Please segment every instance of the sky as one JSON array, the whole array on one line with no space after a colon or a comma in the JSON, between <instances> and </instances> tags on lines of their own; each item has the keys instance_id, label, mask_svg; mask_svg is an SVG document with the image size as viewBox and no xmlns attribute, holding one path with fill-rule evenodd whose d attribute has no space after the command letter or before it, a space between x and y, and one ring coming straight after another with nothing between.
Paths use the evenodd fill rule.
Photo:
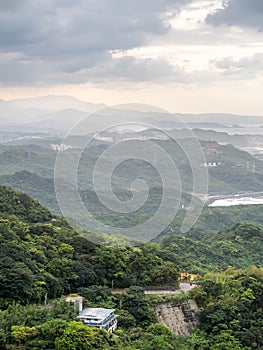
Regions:
<instances>
[{"instance_id":1,"label":"sky","mask_svg":"<svg viewBox=\"0 0 263 350\"><path fill-rule=\"evenodd\" d=\"M225 112L231 113L263 115L263 0L51 0L0 0L0 98L5 99L24 98L45 95L71 95L83 100L110 105L122 103L145 103L164 108L171 112L186 113Z\"/></svg>"}]
</instances>

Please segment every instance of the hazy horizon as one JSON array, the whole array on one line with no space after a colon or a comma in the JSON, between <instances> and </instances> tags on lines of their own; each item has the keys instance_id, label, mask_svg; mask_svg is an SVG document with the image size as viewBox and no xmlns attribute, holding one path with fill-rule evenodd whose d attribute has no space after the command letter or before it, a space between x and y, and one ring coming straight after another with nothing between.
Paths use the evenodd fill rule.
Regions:
<instances>
[{"instance_id":1,"label":"hazy horizon","mask_svg":"<svg viewBox=\"0 0 263 350\"><path fill-rule=\"evenodd\" d=\"M56 97L61 98L72 98L79 102L83 102L88 104L101 106L103 108L112 107L120 105L124 105L127 103L112 104L114 105L107 104L103 102L105 101L96 102L92 100L87 99L87 100L77 97L73 95L59 94L48 94L44 95L33 95L28 97L12 98L1 98L0 96L0 101L9 102L22 102L32 100L36 100L44 98ZM236 113L227 111L223 112L222 111L212 110L204 112L180 112L176 110L170 110L163 108L163 109L169 113L176 113L184 115L195 115L216 114L235 115L247 117L245 116L256 116L263 117L263 112L261 113L245 113L247 114L241 113ZM66 108L62 108L57 110L76 109L73 107L68 107ZM154 104L153 105L154 106L159 107L161 107ZM83 109L79 109L80 112Z\"/></svg>"}]
</instances>

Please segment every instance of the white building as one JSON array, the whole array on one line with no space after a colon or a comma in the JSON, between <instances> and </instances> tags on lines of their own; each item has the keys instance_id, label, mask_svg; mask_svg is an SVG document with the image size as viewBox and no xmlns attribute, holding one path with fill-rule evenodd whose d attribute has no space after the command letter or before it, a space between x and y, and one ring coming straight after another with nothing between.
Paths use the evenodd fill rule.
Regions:
<instances>
[{"instance_id":1,"label":"white building","mask_svg":"<svg viewBox=\"0 0 263 350\"><path fill-rule=\"evenodd\" d=\"M117 314L116 316L114 312L116 310L111 309L101 308L84 308L81 313L76 317L81 320L82 320L83 323L88 326L97 327L101 329L103 329L109 332L114 332L117 328Z\"/></svg>"}]
</instances>

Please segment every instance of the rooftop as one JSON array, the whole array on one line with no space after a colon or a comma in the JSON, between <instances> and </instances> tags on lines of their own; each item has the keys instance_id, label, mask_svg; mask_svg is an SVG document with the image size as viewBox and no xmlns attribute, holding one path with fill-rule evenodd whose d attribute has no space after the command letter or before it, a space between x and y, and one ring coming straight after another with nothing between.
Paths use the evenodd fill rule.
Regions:
<instances>
[{"instance_id":1,"label":"rooftop","mask_svg":"<svg viewBox=\"0 0 263 350\"><path fill-rule=\"evenodd\" d=\"M114 313L114 309L98 308L86 308L82 310L83 311L79 314L78 318L85 318L92 319L98 321L98 322L103 320L108 317L113 313Z\"/></svg>"}]
</instances>

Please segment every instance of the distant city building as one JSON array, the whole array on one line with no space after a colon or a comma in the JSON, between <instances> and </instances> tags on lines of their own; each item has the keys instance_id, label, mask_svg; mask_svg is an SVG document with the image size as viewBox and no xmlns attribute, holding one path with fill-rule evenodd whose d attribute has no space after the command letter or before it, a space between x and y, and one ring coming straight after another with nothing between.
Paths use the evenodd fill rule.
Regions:
<instances>
[{"instance_id":1,"label":"distant city building","mask_svg":"<svg viewBox=\"0 0 263 350\"><path fill-rule=\"evenodd\" d=\"M97 327L98 328L103 329L109 332L114 332L117 328L117 315L115 315L115 310L111 309L99 308L84 308L80 314L76 317L79 319L87 326Z\"/></svg>"},{"instance_id":2,"label":"distant city building","mask_svg":"<svg viewBox=\"0 0 263 350\"><path fill-rule=\"evenodd\" d=\"M206 163L201 163L200 166L203 167L217 167L221 165L221 162L204 162Z\"/></svg>"},{"instance_id":3,"label":"distant city building","mask_svg":"<svg viewBox=\"0 0 263 350\"><path fill-rule=\"evenodd\" d=\"M52 150L57 151L65 151L69 149L76 148L70 145L62 144L51 144L50 147Z\"/></svg>"}]
</instances>

